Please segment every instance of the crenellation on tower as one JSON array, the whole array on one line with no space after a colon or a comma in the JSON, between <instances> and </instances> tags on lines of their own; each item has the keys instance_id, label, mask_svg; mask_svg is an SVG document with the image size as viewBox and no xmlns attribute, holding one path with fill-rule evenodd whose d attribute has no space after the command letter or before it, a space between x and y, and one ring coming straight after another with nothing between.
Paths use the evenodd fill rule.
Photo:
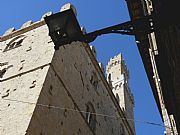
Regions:
<instances>
[{"instance_id":1,"label":"crenellation on tower","mask_svg":"<svg viewBox=\"0 0 180 135\"><path fill-rule=\"evenodd\" d=\"M94 46L90 45L90 48L95 58L96 58L96 50Z\"/></svg>"},{"instance_id":2,"label":"crenellation on tower","mask_svg":"<svg viewBox=\"0 0 180 135\"><path fill-rule=\"evenodd\" d=\"M125 63L122 57L122 54L118 54L120 55L115 56L112 58L111 58L106 67L106 71L108 74L106 75L112 74L110 75L114 78L112 78L115 82L115 80L119 80L119 75L120 73L121 74L125 74L126 80L130 79L129 78L129 72ZM119 74L115 74L115 71L118 71Z\"/></svg>"},{"instance_id":3,"label":"crenellation on tower","mask_svg":"<svg viewBox=\"0 0 180 135\"><path fill-rule=\"evenodd\" d=\"M60 12L62 12L69 9L72 9L76 17L77 15L77 11L74 5L70 3L66 3L68 4L63 5L60 10Z\"/></svg>"},{"instance_id":4,"label":"crenellation on tower","mask_svg":"<svg viewBox=\"0 0 180 135\"><path fill-rule=\"evenodd\" d=\"M28 27L34 23L32 22L34 21L30 20L26 22L21 26L20 30L21 29Z\"/></svg>"},{"instance_id":5,"label":"crenellation on tower","mask_svg":"<svg viewBox=\"0 0 180 135\"><path fill-rule=\"evenodd\" d=\"M9 28L0 38L0 42L2 42L17 36L32 30L42 26L46 24L44 20L40 21L35 22L28 26L23 28L17 29L17 30L13 27L14 28Z\"/></svg>"},{"instance_id":6,"label":"crenellation on tower","mask_svg":"<svg viewBox=\"0 0 180 135\"><path fill-rule=\"evenodd\" d=\"M41 19L35 22L34 22L31 20L27 21L24 23L22 25L19 29L17 29L13 27L10 28L6 30L2 36L0 36L0 42L4 41L8 39L19 35L34 29L46 24L44 20L45 17L48 16L52 15L53 13L54 12L50 11L46 13L41 17Z\"/></svg>"},{"instance_id":7,"label":"crenellation on tower","mask_svg":"<svg viewBox=\"0 0 180 135\"><path fill-rule=\"evenodd\" d=\"M115 56L112 58L110 58L110 61L108 63L106 67L107 73L109 69L110 71L111 67L113 67L115 65L120 64L122 58L122 54L118 54L120 55Z\"/></svg>"},{"instance_id":8,"label":"crenellation on tower","mask_svg":"<svg viewBox=\"0 0 180 135\"><path fill-rule=\"evenodd\" d=\"M13 27L11 28L8 29L8 31L7 29L3 35L4 36L8 35L17 30Z\"/></svg>"},{"instance_id":9,"label":"crenellation on tower","mask_svg":"<svg viewBox=\"0 0 180 135\"><path fill-rule=\"evenodd\" d=\"M52 13L54 12L51 11L47 12L42 16L41 21L43 21L45 17L52 15L54 14Z\"/></svg>"}]
</instances>

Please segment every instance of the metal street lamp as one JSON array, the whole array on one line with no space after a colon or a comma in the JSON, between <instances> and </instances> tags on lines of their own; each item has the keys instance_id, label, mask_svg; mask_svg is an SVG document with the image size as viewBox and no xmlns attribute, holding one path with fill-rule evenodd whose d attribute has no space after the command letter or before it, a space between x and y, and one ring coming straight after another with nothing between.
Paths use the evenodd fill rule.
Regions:
<instances>
[{"instance_id":1,"label":"metal street lamp","mask_svg":"<svg viewBox=\"0 0 180 135\"><path fill-rule=\"evenodd\" d=\"M83 33L81 30L80 26L72 9L71 8L69 9L64 11L44 18L46 23L48 26L49 30L49 34L55 44L55 49L58 50L60 46L72 43L74 41L79 41L87 43L89 43L93 41L99 36L103 34L115 33L125 35L145 34L146 34L150 33L154 31L153 27L152 16L146 16L143 18L132 21L125 22L123 23L95 31L90 33Z\"/></svg>"}]
</instances>

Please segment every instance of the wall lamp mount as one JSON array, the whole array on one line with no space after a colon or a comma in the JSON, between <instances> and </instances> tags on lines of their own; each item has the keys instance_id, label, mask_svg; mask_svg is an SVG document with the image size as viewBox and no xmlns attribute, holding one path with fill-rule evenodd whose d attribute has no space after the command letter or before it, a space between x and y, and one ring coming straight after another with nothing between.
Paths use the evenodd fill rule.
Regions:
<instances>
[{"instance_id":1,"label":"wall lamp mount","mask_svg":"<svg viewBox=\"0 0 180 135\"><path fill-rule=\"evenodd\" d=\"M55 50L58 50L60 46L68 44L70 44L75 41L78 41L88 43L92 42L99 36L104 34L115 33L123 35L128 35L147 34L151 33L154 31L153 22L152 16L149 15L145 16L144 17L133 21L129 21L112 26L98 30L88 33L83 33L78 22L74 13L72 9L69 9L62 12L57 13L50 16L48 16L44 18L47 25L49 29L49 35L52 39L55 45Z\"/></svg>"}]
</instances>

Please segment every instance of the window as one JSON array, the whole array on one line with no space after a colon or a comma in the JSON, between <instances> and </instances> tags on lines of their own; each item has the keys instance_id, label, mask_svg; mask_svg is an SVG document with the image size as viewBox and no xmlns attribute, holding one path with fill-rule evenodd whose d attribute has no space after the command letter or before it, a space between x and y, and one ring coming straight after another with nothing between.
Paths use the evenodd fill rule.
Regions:
<instances>
[{"instance_id":1,"label":"window","mask_svg":"<svg viewBox=\"0 0 180 135\"><path fill-rule=\"evenodd\" d=\"M26 37L23 35L19 35L21 36L18 36L13 39L9 42L4 50L4 52L9 51L10 50L21 46L23 41Z\"/></svg>"},{"instance_id":2,"label":"window","mask_svg":"<svg viewBox=\"0 0 180 135\"><path fill-rule=\"evenodd\" d=\"M94 89L97 89L98 85L98 78L95 72L93 72L91 76L90 83L93 85Z\"/></svg>"},{"instance_id":3,"label":"window","mask_svg":"<svg viewBox=\"0 0 180 135\"><path fill-rule=\"evenodd\" d=\"M86 116L86 120L92 130L95 131L96 127L96 119L95 110L92 104L92 103L89 102L86 106L86 113L87 111Z\"/></svg>"},{"instance_id":4,"label":"window","mask_svg":"<svg viewBox=\"0 0 180 135\"><path fill-rule=\"evenodd\" d=\"M119 88L120 88L118 84L114 87L115 90L119 90Z\"/></svg>"}]
</instances>

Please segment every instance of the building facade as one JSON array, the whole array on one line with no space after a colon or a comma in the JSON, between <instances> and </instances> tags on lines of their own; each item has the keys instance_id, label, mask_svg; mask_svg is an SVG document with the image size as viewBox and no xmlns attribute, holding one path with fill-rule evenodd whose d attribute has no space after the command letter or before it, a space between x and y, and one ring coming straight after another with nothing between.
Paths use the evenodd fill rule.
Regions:
<instances>
[{"instance_id":1,"label":"building facade","mask_svg":"<svg viewBox=\"0 0 180 135\"><path fill-rule=\"evenodd\" d=\"M180 93L179 89L180 87L179 83L180 79L180 61L179 52L180 48L179 47L180 42L179 19L178 21L179 14L177 14L179 10L179 5L177 0L172 1L166 0L126 0L129 11L130 16L132 21L143 18L148 15L152 16L153 24L154 28L154 32L147 34L135 33L136 41L148 78L159 110L161 116L165 126L165 135L178 135L178 132L180 132L180 106L179 108L180 100ZM134 27L135 31L141 29L140 27Z\"/></svg>"},{"instance_id":2,"label":"building facade","mask_svg":"<svg viewBox=\"0 0 180 135\"><path fill-rule=\"evenodd\" d=\"M133 110L133 99L128 91L124 90L118 93L119 100L115 97L110 86L105 77L102 65L97 63L95 49L87 44L79 42L74 42L70 45L61 46L58 50L54 51L54 44L48 34L48 28L43 18L38 22L29 21L22 25L21 29L17 30L13 28L9 29L0 39L0 135L57 135L55 134L67 135L135 135L134 123L127 120L128 117L134 120L133 113L128 111ZM120 78L124 77L124 88L128 88L127 83L127 70L122 70L124 73L116 72ZM128 97L123 99L122 98L121 93ZM49 12L42 17L53 14ZM112 71L115 69L109 69L108 72ZM114 79L112 83L116 84ZM123 65L118 68L121 68L125 65ZM114 77L115 73L111 75Z\"/></svg>"}]
</instances>

